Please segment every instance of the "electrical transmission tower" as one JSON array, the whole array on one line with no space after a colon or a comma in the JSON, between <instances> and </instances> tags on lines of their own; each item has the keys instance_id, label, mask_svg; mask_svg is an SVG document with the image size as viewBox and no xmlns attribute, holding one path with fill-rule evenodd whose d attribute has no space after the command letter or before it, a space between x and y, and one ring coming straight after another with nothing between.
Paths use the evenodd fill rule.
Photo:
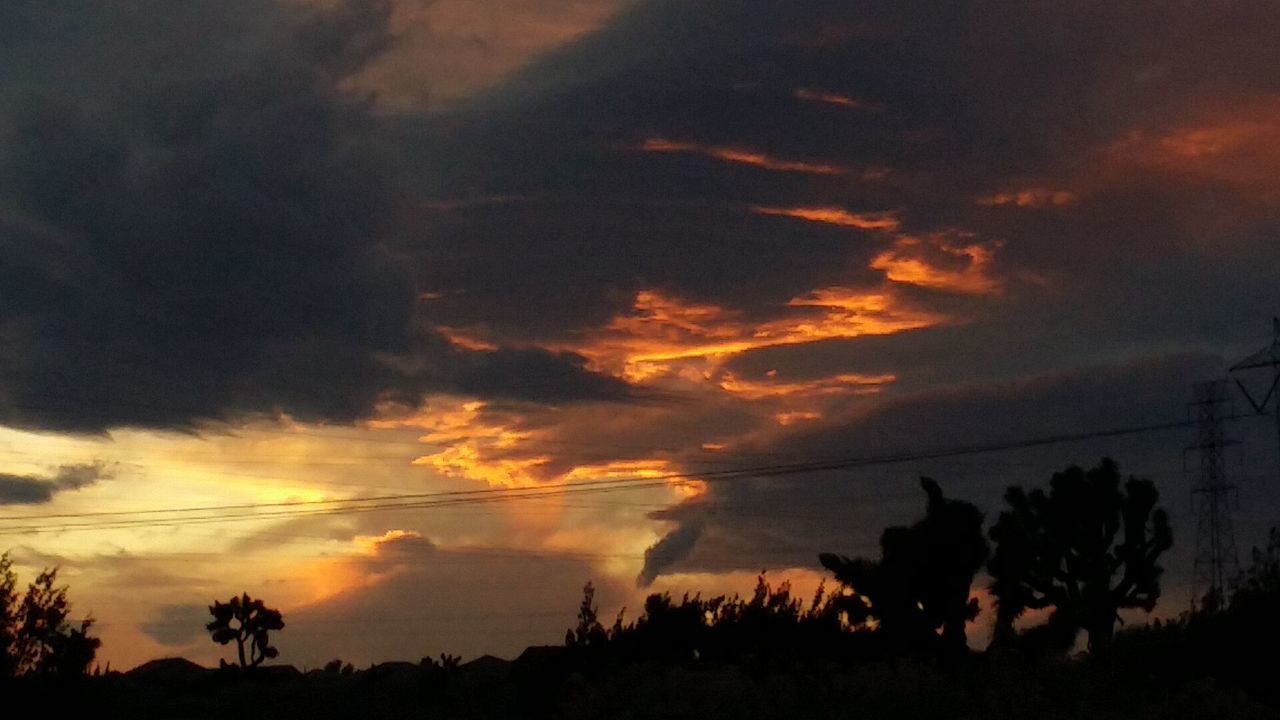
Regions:
<instances>
[{"instance_id":1,"label":"electrical transmission tower","mask_svg":"<svg viewBox=\"0 0 1280 720\"><path fill-rule=\"evenodd\" d=\"M1236 488L1228 482L1226 467L1226 448L1237 443L1225 437L1224 418L1231 413L1226 380L1197 383L1193 387L1195 400L1192 404L1198 429L1197 442L1187 448L1195 451L1199 458L1198 477L1192 489L1192 504L1196 519L1197 537L1192 579L1191 600L1193 611L1199 606L1215 607L1226 598L1227 586L1238 574L1238 562L1231 511Z\"/></svg>"},{"instance_id":2,"label":"electrical transmission tower","mask_svg":"<svg viewBox=\"0 0 1280 720\"><path fill-rule=\"evenodd\" d=\"M1237 363L1230 369L1230 373L1241 391L1250 404L1258 414L1265 414L1270 401L1275 416L1278 440L1280 437L1280 399L1277 395L1277 389L1280 385L1280 318L1273 318L1273 336L1271 344ZM1252 370L1255 376L1258 370L1269 370L1271 377L1265 393L1251 392L1247 384L1240 377Z\"/></svg>"}]
</instances>

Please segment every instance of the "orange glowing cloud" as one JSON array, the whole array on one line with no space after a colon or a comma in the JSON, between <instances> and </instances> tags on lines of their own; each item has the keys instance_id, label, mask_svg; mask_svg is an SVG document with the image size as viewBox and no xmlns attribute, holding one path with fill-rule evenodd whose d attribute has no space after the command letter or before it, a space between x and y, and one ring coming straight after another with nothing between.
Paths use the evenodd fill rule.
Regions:
<instances>
[{"instance_id":1,"label":"orange glowing cloud","mask_svg":"<svg viewBox=\"0 0 1280 720\"><path fill-rule=\"evenodd\" d=\"M1071 205L1077 202L1078 198L1075 193L1065 190L1056 190L1045 188L1031 188L1022 190L1000 193L978 199L977 204L987 206L1010 206L1022 208L1034 208L1057 207Z\"/></svg>"},{"instance_id":2,"label":"orange glowing cloud","mask_svg":"<svg viewBox=\"0 0 1280 720\"><path fill-rule=\"evenodd\" d=\"M752 381L738 378L731 373L724 373L718 385L725 391L746 399L752 400L798 396L810 397L828 395L861 394L873 394L879 392L883 386L896 380L896 376L889 374L874 375L852 374L841 374L831 377L798 382Z\"/></svg>"},{"instance_id":3,"label":"orange glowing cloud","mask_svg":"<svg viewBox=\"0 0 1280 720\"><path fill-rule=\"evenodd\" d=\"M788 208L766 207L753 207L753 212L760 215L787 217L811 222L828 224L871 231L894 231L900 228L900 222L895 214L888 212L866 213L852 213L841 208L831 207L802 207Z\"/></svg>"},{"instance_id":4,"label":"orange glowing cloud","mask_svg":"<svg viewBox=\"0 0 1280 720\"><path fill-rule=\"evenodd\" d=\"M785 426L789 426L800 422L821 420L822 414L812 411L790 411L776 414L775 421L780 425Z\"/></svg>"},{"instance_id":5,"label":"orange glowing cloud","mask_svg":"<svg viewBox=\"0 0 1280 720\"><path fill-rule=\"evenodd\" d=\"M887 334L926 327L943 322L943 316L919 310L898 301L891 292L837 287L816 290L809 294L791 299L775 319L750 322L734 311L712 305L695 305L652 291L638 292L631 314L619 316L585 343L569 348L589 358L594 369L610 373L637 384L671 376L697 382L713 379L715 368L731 355L762 348L808 343L823 340Z\"/></svg>"},{"instance_id":6,"label":"orange glowing cloud","mask_svg":"<svg viewBox=\"0 0 1280 720\"><path fill-rule=\"evenodd\" d=\"M739 148L722 146L707 146L694 143L674 141L661 138L649 138L641 144L640 149L645 152L656 153L689 154L701 155L726 162L747 165L770 171L822 175L840 175L847 174L848 170L840 166L823 163L815 163L777 158L761 152Z\"/></svg>"},{"instance_id":7,"label":"orange glowing cloud","mask_svg":"<svg viewBox=\"0 0 1280 720\"><path fill-rule=\"evenodd\" d=\"M1234 153L1266 136L1273 136L1280 130L1271 122L1256 118L1230 118L1207 126L1182 128L1157 139L1155 143L1170 156L1191 159L1209 158Z\"/></svg>"},{"instance_id":8,"label":"orange glowing cloud","mask_svg":"<svg viewBox=\"0 0 1280 720\"><path fill-rule=\"evenodd\" d=\"M893 247L875 257L869 266L883 272L890 281L960 294L987 294L999 290L1001 284L989 275L994 254L990 247L974 242L967 235L955 233L945 233L922 237L900 235Z\"/></svg>"},{"instance_id":9,"label":"orange glowing cloud","mask_svg":"<svg viewBox=\"0 0 1280 720\"><path fill-rule=\"evenodd\" d=\"M590 415L580 418L566 417L565 412L532 408L497 408L481 401L437 396L411 416L377 421L379 427L415 427L425 430L419 441L436 448L412 461L416 465L429 467L444 476L477 482L491 487L528 488L623 478L639 480L665 478L682 470L677 461L659 456L659 449L613 448L607 456L585 454L583 437L565 438L576 427L591 423ZM671 478L667 485L677 499L701 493L701 484L684 479ZM609 431L602 429L598 432L607 436Z\"/></svg>"},{"instance_id":10,"label":"orange glowing cloud","mask_svg":"<svg viewBox=\"0 0 1280 720\"><path fill-rule=\"evenodd\" d=\"M439 447L436 451L414 459L413 464L432 468L441 475L480 482L493 487L532 487L541 485L549 480L547 470L553 459L549 454L531 446L528 442L534 434L518 427L520 418L517 413L492 411L484 402L436 397L412 417L378 422L380 427L408 426L419 427L426 431L420 438L421 442Z\"/></svg>"},{"instance_id":11,"label":"orange glowing cloud","mask_svg":"<svg viewBox=\"0 0 1280 720\"><path fill-rule=\"evenodd\" d=\"M1137 167L1154 168L1160 172L1199 177L1230 184L1238 190L1270 203L1280 202L1280 94L1253 99L1226 109L1217 108L1197 121L1159 133L1134 131L1108 148L1106 157L1121 169Z\"/></svg>"},{"instance_id":12,"label":"orange glowing cloud","mask_svg":"<svg viewBox=\"0 0 1280 720\"><path fill-rule=\"evenodd\" d=\"M494 457L485 450L494 448L492 444L479 441L458 440L436 452L416 459L413 464L430 466L442 475L477 481L492 487L503 487L514 488L539 486L543 484L542 475L537 470L552 460L544 454L524 457Z\"/></svg>"}]
</instances>

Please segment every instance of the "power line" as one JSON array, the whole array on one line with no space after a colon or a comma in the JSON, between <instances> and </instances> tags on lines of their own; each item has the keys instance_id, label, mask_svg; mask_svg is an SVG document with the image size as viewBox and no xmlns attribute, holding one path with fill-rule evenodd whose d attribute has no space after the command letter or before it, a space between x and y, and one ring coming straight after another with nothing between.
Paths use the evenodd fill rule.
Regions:
<instances>
[{"instance_id":1,"label":"power line","mask_svg":"<svg viewBox=\"0 0 1280 720\"><path fill-rule=\"evenodd\" d=\"M67 523L60 527L24 526L0 526L0 534L58 530L101 529L248 520L428 508L448 505L496 502L542 497L620 491L664 486L671 480L701 481L710 483L801 474L1011 450L1185 428L1194 425L1193 421L1186 420L1122 428L1055 435L1002 443L981 444L910 453L899 453L799 463L768 465L698 473L671 473L649 477L611 478L543 488L493 488L425 493L412 493L361 499L299 501L125 511L12 516L0 517L0 521L26 521L36 519L71 519L168 514L179 516L149 520L133 518L99 523ZM229 511L227 515L184 516L179 514ZM238 513L233 511L272 509L267 513Z\"/></svg>"}]
</instances>

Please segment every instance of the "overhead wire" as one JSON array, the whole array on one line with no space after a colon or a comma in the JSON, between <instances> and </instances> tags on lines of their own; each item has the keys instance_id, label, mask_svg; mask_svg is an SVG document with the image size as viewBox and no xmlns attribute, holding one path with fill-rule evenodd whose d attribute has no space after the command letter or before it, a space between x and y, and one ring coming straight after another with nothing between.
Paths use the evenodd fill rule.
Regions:
<instances>
[{"instance_id":1,"label":"overhead wire","mask_svg":"<svg viewBox=\"0 0 1280 720\"><path fill-rule=\"evenodd\" d=\"M0 522L28 522L32 520L105 518L115 516L118 520L43 526L0 525L0 534L59 530L96 529L234 521L427 508L458 504L498 502L540 497L620 491L665 486L672 479L710 483L749 479L760 479L924 460L941 459L973 454L1031 448L1046 445L1130 435L1191 427L1195 421L1185 420L1138 426L1053 435L1007 442L969 445L918 452L907 452L795 463L766 465L695 473L683 472L625 478L607 478L539 488L489 488L330 500L304 500L264 503L148 509L137 511L107 511L34 515L0 516ZM171 515L163 518L138 518L162 514ZM238 512L249 510L268 512Z\"/></svg>"}]
</instances>

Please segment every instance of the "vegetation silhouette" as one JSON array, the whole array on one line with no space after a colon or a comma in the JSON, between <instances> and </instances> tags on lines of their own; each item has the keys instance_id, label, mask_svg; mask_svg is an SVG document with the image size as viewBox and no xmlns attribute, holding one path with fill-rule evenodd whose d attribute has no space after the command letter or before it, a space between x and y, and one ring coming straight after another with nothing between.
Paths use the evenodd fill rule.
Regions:
<instances>
[{"instance_id":1,"label":"vegetation silhouette","mask_svg":"<svg viewBox=\"0 0 1280 720\"><path fill-rule=\"evenodd\" d=\"M1052 477L1049 492L1010 487L1004 496L1009 509L1003 511L988 533L997 546L988 564L998 612L992 642L996 647L1014 642L1014 622L1028 609L1051 609L1050 618L1038 632L1046 649L1062 652L1070 648L1079 629L1086 630L1091 653L1103 651L1111 642L1121 609L1138 608L1150 613L1160 596L1160 555L1172 546L1172 535L1166 512L1157 507L1158 494L1151 481L1130 476L1121 490L1121 476L1116 462L1105 457L1098 466L1086 471L1074 465Z\"/></svg>"},{"instance_id":2,"label":"vegetation silhouette","mask_svg":"<svg viewBox=\"0 0 1280 720\"><path fill-rule=\"evenodd\" d=\"M841 586L798 598L787 583L772 585L763 573L747 596L652 593L632 621L624 610L602 622L595 585L587 583L563 646L530 647L515 662L487 656L470 662L446 653L412 662L387 662L360 669L337 659L309 672L282 665L247 674L218 672L180 659L156 660L127 673L96 673L69 693L50 693L50 678L83 674L98 646L87 621L77 629L67 621L66 588L56 585L56 571L46 571L21 595L8 556L0 556L0 627L5 677L5 694L20 706L34 702L79 703L72 715L299 718L436 716L466 718L717 717L926 718L980 717L991 720L1033 717L1180 720L1196 717L1271 718L1280 710L1280 688L1266 654L1280 645L1280 531L1275 528L1227 596L1177 617L1116 631L1116 614L1123 608L1149 608L1159 596L1159 558L1173 541L1154 489L1146 480L1122 479L1115 464L1106 459L1090 471L1072 468L1055 475L1047 491L1010 488L1006 508L985 535L978 507L946 496L935 481L920 479L928 501L923 516L911 525L884 529L879 559L819 556ZM269 634L284 627L281 613L244 594L209 606L214 620L205 627L217 643L238 645L239 669L254 668L277 655ZM979 609L970 592L985 561L994 580L1000 639L984 654L968 652L964 632ZM1001 644L1059 650L1083 629L1091 634L1088 661L1004 651ZM1051 611L1049 623L1018 635L1011 620L1035 607Z\"/></svg>"},{"instance_id":3,"label":"vegetation silhouette","mask_svg":"<svg viewBox=\"0 0 1280 720\"><path fill-rule=\"evenodd\" d=\"M1274 651L1280 644L1280 538L1280 528L1272 528L1266 546L1253 549L1251 566L1236 580L1234 590L1218 605L1202 605L1171 620L1157 622L1118 634L1107 657L1104 671L1124 682L1172 689L1205 685L1207 680L1219 688L1232 688L1272 709L1272 717L1280 708L1280 686L1276 682Z\"/></svg>"},{"instance_id":4,"label":"vegetation silhouette","mask_svg":"<svg viewBox=\"0 0 1280 720\"><path fill-rule=\"evenodd\" d=\"M929 478L920 478L928 499L925 517L908 527L886 528L880 538L881 558L877 561L825 553L818 558L846 590L833 603L854 627L875 626L889 652L940 656L951 660L967 652L965 629L968 622L976 618L980 609L976 599L969 597L974 579L990 552L982 532L983 515L969 502L946 499L937 483Z\"/></svg>"},{"instance_id":5,"label":"vegetation silhouette","mask_svg":"<svg viewBox=\"0 0 1280 720\"><path fill-rule=\"evenodd\" d=\"M208 608L214 619L206 625L213 641L223 645L236 641L239 667L243 670L259 666L264 661L278 656L278 650L269 643L269 631L284 629L284 624L281 612L267 607L261 599L252 599L245 593L238 597L233 597L226 603L216 601ZM246 644L249 651L246 656Z\"/></svg>"},{"instance_id":6,"label":"vegetation silhouette","mask_svg":"<svg viewBox=\"0 0 1280 720\"><path fill-rule=\"evenodd\" d=\"M587 583L579 609L577 626L566 632L566 647L572 652L576 666L607 664L652 663L677 666L694 662L719 662L778 667L808 660L849 655L855 648L854 629L842 623L835 600L821 586L809 603L792 595L789 582L773 587L762 573L750 597L685 595L676 601L667 593L649 595L638 619L625 623L623 609L608 629L599 622L592 583Z\"/></svg>"},{"instance_id":7,"label":"vegetation silhouette","mask_svg":"<svg viewBox=\"0 0 1280 720\"><path fill-rule=\"evenodd\" d=\"M7 552L0 556L0 679L23 676L72 677L84 675L94 659L102 641L88 634L95 620L84 618L77 627L70 620L70 607L66 596L68 587L56 585L57 568L43 570L20 597L17 590L17 577Z\"/></svg>"}]
</instances>

